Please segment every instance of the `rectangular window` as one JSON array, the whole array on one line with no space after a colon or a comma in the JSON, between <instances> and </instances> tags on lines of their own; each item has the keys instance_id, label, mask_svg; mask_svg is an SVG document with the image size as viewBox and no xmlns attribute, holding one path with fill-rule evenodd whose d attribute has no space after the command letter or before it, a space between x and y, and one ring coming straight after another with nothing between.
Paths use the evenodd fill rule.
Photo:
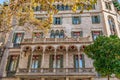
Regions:
<instances>
[{"instance_id":1,"label":"rectangular window","mask_svg":"<svg viewBox=\"0 0 120 80\"><path fill-rule=\"evenodd\" d=\"M55 55L57 56L53 55L50 55L50 68L63 68L63 55Z\"/></svg>"},{"instance_id":2,"label":"rectangular window","mask_svg":"<svg viewBox=\"0 0 120 80\"><path fill-rule=\"evenodd\" d=\"M96 9L96 5L94 3L92 6L92 9Z\"/></svg>"},{"instance_id":3,"label":"rectangular window","mask_svg":"<svg viewBox=\"0 0 120 80\"><path fill-rule=\"evenodd\" d=\"M105 2L106 9L111 10L111 4L109 2Z\"/></svg>"},{"instance_id":4,"label":"rectangular window","mask_svg":"<svg viewBox=\"0 0 120 80\"><path fill-rule=\"evenodd\" d=\"M73 16L72 19L72 24L80 24L81 22L81 17L79 16Z\"/></svg>"},{"instance_id":5,"label":"rectangular window","mask_svg":"<svg viewBox=\"0 0 120 80\"><path fill-rule=\"evenodd\" d=\"M13 41L14 45L12 46L17 47L21 46L19 45L22 41L24 36L24 33L14 33L13 37Z\"/></svg>"},{"instance_id":6,"label":"rectangular window","mask_svg":"<svg viewBox=\"0 0 120 80\"><path fill-rule=\"evenodd\" d=\"M61 25L62 23L62 18L60 17L54 17L54 21L53 19L54 23L53 21L54 25Z\"/></svg>"},{"instance_id":7,"label":"rectangular window","mask_svg":"<svg viewBox=\"0 0 120 80\"><path fill-rule=\"evenodd\" d=\"M7 67L7 71L16 71L18 64L19 60L19 56L17 55L12 55L8 57Z\"/></svg>"},{"instance_id":8,"label":"rectangular window","mask_svg":"<svg viewBox=\"0 0 120 80\"><path fill-rule=\"evenodd\" d=\"M34 32L33 34L33 38L43 38L43 32Z\"/></svg>"},{"instance_id":9,"label":"rectangular window","mask_svg":"<svg viewBox=\"0 0 120 80\"><path fill-rule=\"evenodd\" d=\"M33 55L32 60L32 66L31 67L32 69L36 69L40 67L41 60L41 56L39 55Z\"/></svg>"},{"instance_id":10,"label":"rectangular window","mask_svg":"<svg viewBox=\"0 0 120 80\"><path fill-rule=\"evenodd\" d=\"M92 22L93 24L100 23L100 16L98 15L94 16L92 16Z\"/></svg>"},{"instance_id":11,"label":"rectangular window","mask_svg":"<svg viewBox=\"0 0 120 80\"><path fill-rule=\"evenodd\" d=\"M92 31L92 37L94 41L99 35L102 35L102 31Z\"/></svg>"},{"instance_id":12,"label":"rectangular window","mask_svg":"<svg viewBox=\"0 0 120 80\"><path fill-rule=\"evenodd\" d=\"M83 36L83 32L81 31L73 31L71 34L73 38L83 37L81 36Z\"/></svg>"},{"instance_id":13,"label":"rectangular window","mask_svg":"<svg viewBox=\"0 0 120 80\"><path fill-rule=\"evenodd\" d=\"M74 67L77 68L83 68L85 65L84 59L84 55L82 54L80 55L74 55Z\"/></svg>"}]
</instances>

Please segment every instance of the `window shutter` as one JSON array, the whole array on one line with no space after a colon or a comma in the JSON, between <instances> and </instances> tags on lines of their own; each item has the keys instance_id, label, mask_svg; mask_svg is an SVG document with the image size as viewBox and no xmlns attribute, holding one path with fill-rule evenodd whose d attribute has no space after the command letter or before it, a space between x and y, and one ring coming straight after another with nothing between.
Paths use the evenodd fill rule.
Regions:
<instances>
[{"instance_id":1,"label":"window shutter","mask_svg":"<svg viewBox=\"0 0 120 80\"><path fill-rule=\"evenodd\" d=\"M55 21L56 23L56 18L54 16L53 21L54 26L56 24Z\"/></svg>"},{"instance_id":2,"label":"window shutter","mask_svg":"<svg viewBox=\"0 0 120 80\"><path fill-rule=\"evenodd\" d=\"M92 23L95 23L95 19L93 15L92 18Z\"/></svg>"},{"instance_id":3,"label":"window shutter","mask_svg":"<svg viewBox=\"0 0 120 80\"><path fill-rule=\"evenodd\" d=\"M28 56L28 60L27 69L31 68L30 67L30 64L32 55L31 54Z\"/></svg>"},{"instance_id":4,"label":"window shutter","mask_svg":"<svg viewBox=\"0 0 120 80\"><path fill-rule=\"evenodd\" d=\"M98 23L100 23L100 15L98 15Z\"/></svg>"},{"instance_id":5,"label":"window shutter","mask_svg":"<svg viewBox=\"0 0 120 80\"><path fill-rule=\"evenodd\" d=\"M63 22L62 21L63 17L60 17L60 24L61 26Z\"/></svg>"},{"instance_id":6,"label":"window shutter","mask_svg":"<svg viewBox=\"0 0 120 80\"><path fill-rule=\"evenodd\" d=\"M74 16L72 16L72 24L74 24Z\"/></svg>"},{"instance_id":7,"label":"window shutter","mask_svg":"<svg viewBox=\"0 0 120 80\"><path fill-rule=\"evenodd\" d=\"M79 25L81 22L81 16L79 16Z\"/></svg>"},{"instance_id":8,"label":"window shutter","mask_svg":"<svg viewBox=\"0 0 120 80\"><path fill-rule=\"evenodd\" d=\"M83 31L80 31L80 37L83 37Z\"/></svg>"},{"instance_id":9,"label":"window shutter","mask_svg":"<svg viewBox=\"0 0 120 80\"><path fill-rule=\"evenodd\" d=\"M74 68L76 68L76 55L73 55L74 63Z\"/></svg>"},{"instance_id":10,"label":"window shutter","mask_svg":"<svg viewBox=\"0 0 120 80\"><path fill-rule=\"evenodd\" d=\"M73 36L74 32L71 32L71 36L73 39L74 36L74 34Z\"/></svg>"},{"instance_id":11,"label":"window shutter","mask_svg":"<svg viewBox=\"0 0 120 80\"><path fill-rule=\"evenodd\" d=\"M20 55L17 56L17 61L16 70L17 70L19 63Z\"/></svg>"},{"instance_id":12,"label":"window shutter","mask_svg":"<svg viewBox=\"0 0 120 80\"><path fill-rule=\"evenodd\" d=\"M92 39L94 40L94 31L91 31L92 35Z\"/></svg>"},{"instance_id":13,"label":"window shutter","mask_svg":"<svg viewBox=\"0 0 120 80\"><path fill-rule=\"evenodd\" d=\"M42 59L41 61L42 57L43 56L39 55L38 64L38 68L42 67L41 66L41 63Z\"/></svg>"},{"instance_id":14,"label":"window shutter","mask_svg":"<svg viewBox=\"0 0 120 80\"><path fill-rule=\"evenodd\" d=\"M82 55L82 60L83 68L85 68L85 61L83 53Z\"/></svg>"},{"instance_id":15,"label":"window shutter","mask_svg":"<svg viewBox=\"0 0 120 80\"><path fill-rule=\"evenodd\" d=\"M14 33L12 41L14 44L16 41L16 33Z\"/></svg>"},{"instance_id":16,"label":"window shutter","mask_svg":"<svg viewBox=\"0 0 120 80\"><path fill-rule=\"evenodd\" d=\"M103 33L104 32L100 31L100 35L103 35Z\"/></svg>"},{"instance_id":17,"label":"window shutter","mask_svg":"<svg viewBox=\"0 0 120 80\"><path fill-rule=\"evenodd\" d=\"M50 58L49 63L49 67L52 68L53 68L53 57L55 56L51 55L50 56L49 60Z\"/></svg>"},{"instance_id":18,"label":"window shutter","mask_svg":"<svg viewBox=\"0 0 120 80\"><path fill-rule=\"evenodd\" d=\"M9 71L10 69L10 68L11 56L8 56L6 68L6 71Z\"/></svg>"},{"instance_id":19,"label":"window shutter","mask_svg":"<svg viewBox=\"0 0 120 80\"><path fill-rule=\"evenodd\" d=\"M21 43L23 41L24 37L24 33L22 33Z\"/></svg>"},{"instance_id":20,"label":"window shutter","mask_svg":"<svg viewBox=\"0 0 120 80\"><path fill-rule=\"evenodd\" d=\"M60 58L61 59L60 62L61 60L60 67L63 68L63 55L61 55Z\"/></svg>"}]
</instances>

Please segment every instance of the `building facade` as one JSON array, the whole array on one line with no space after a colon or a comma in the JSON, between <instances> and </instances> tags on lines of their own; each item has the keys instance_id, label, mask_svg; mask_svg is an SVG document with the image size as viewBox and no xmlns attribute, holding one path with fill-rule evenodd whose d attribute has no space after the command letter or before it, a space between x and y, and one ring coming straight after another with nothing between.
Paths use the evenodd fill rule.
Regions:
<instances>
[{"instance_id":1,"label":"building facade","mask_svg":"<svg viewBox=\"0 0 120 80\"><path fill-rule=\"evenodd\" d=\"M103 35L107 36L112 35L118 35L120 38L120 16L112 1L113 0L97 0L97 3L93 6L92 10L86 10L81 14L79 13L79 9L74 13L68 5L64 5L58 2L55 6L59 11L59 13L53 16L53 24L51 25L51 29L46 33L43 31L38 30L34 29L31 29L31 32L27 31L26 31L21 27L16 27L20 25L15 26L12 32L10 32L9 37L6 42L7 42L6 46L5 47L1 49L0 60L0 80L106 80L106 78L101 77L95 70L93 66L93 60L87 57L87 56L83 51L85 45L88 45L92 43L99 35ZM46 14L45 12L40 9L40 7L36 7L35 12L36 18L40 19L44 19ZM111 76L111 80L119 80L113 76ZM32 26L33 25L29 25L25 24L28 26Z\"/></svg>"}]
</instances>

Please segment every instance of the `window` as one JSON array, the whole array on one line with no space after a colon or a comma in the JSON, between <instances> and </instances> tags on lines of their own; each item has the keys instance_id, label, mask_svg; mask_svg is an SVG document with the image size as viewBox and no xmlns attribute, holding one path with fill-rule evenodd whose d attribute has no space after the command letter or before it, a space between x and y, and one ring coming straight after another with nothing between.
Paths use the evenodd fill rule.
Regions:
<instances>
[{"instance_id":1,"label":"window","mask_svg":"<svg viewBox=\"0 0 120 80\"><path fill-rule=\"evenodd\" d=\"M82 37L83 35L82 31L75 31L71 33L71 36L74 38Z\"/></svg>"},{"instance_id":2,"label":"window","mask_svg":"<svg viewBox=\"0 0 120 80\"><path fill-rule=\"evenodd\" d=\"M108 20L109 25L111 34L112 35L118 34L116 32L116 27L114 21L115 20L111 17L109 17Z\"/></svg>"},{"instance_id":3,"label":"window","mask_svg":"<svg viewBox=\"0 0 120 80\"><path fill-rule=\"evenodd\" d=\"M43 32L34 32L33 34L33 38L43 38Z\"/></svg>"},{"instance_id":4,"label":"window","mask_svg":"<svg viewBox=\"0 0 120 80\"><path fill-rule=\"evenodd\" d=\"M58 31L60 30L56 30L55 33L53 29L52 31L51 29L50 38L64 38L64 30Z\"/></svg>"},{"instance_id":5,"label":"window","mask_svg":"<svg viewBox=\"0 0 120 80\"><path fill-rule=\"evenodd\" d=\"M97 40L95 39L100 35L102 35L102 31L92 31L92 36L93 40Z\"/></svg>"},{"instance_id":6,"label":"window","mask_svg":"<svg viewBox=\"0 0 120 80\"><path fill-rule=\"evenodd\" d=\"M31 68L34 69L40 68L41 62L41 55L33 55L32 58L32 64Z\"/></svg>"},{"instance_id":7,"label":"window","mask_svg":"<svg viewBox=\"0 0 120 80\"><path fill-rule=\"evenodd\" d=\"M50 63L50 68L63 68L63 55L55 55L57 56L53 55L50 55L50 61L49 65Z\"/></svg>"},{"instance_id":8,"label":"window","mask_svg":"<svg viewBox=\"0 0 120 80\"><path fill-rule=\"evenodd\" d=\"M79 16L75 16L73 17L72 18L72 24L80 24L81 22L81 17Z\"/></svg>"},{"instance_id":9,"label":"window","mask_svg":"<svg viewBox=\"0 0 120 80\"><path fill-rule=\"evenodd\" d=\"M62 18L60 17L54 17L54 25L61 25L62 23Z\"/></svg>"},{"instance_id":10,"label":"window","mask_svg":"<svg viewBox=\"0 0 120 80\"><path fill-rule=\"evenodd\" d=\"M80 55L74 55L74 67L77 68L83 68L85 65L84 59L84 55L82 54Z\"/></svg>"},{"instance_id":11,"label":"window","mask_svg":"<svg viewBox=\"0 0 120 80\"><path fill-rule=\"evenodd\" d=\"M55 34L53 29L52 31L51 29L50 38L55 38Z\"/></svg>"},{"instance_id":12,"label":"window","mask_svg":"<svg viewBox=\"0 0 120 80\"><path fill-rule=\"evenodd\" d=\"M94 3L92 6L92 9L96 9L96 7Z\"/></svg>"},{"instance_id":13,"label":"window","mask_svg":"<svg viewBox=\"0 0 120 80\"><path fill-rule=\"evenodd\" d=\"M106 9L111 10L111 4L109 2L105 2Z\"/></svg>"},{"instance_id":14,"label":"window","mask_svg":"<svg viewBox=\"0 0 120 80\"><path fill-rule=\"evenodd\" d=\"M64 38L64 30L61 30L59 36L60 38Z\"/></svg>"},{"instance_id":15,"label":"window","mask_svg":"<svg viewBox=\"0 0 120 80\"><path fill-rule=\"evenodd\" d=\"M23 39L24 35L24 33L14 33L13 37L13 41L14 45L12 46L17 47L21 46L19 45Z\"/></svg>"},{"instance_id":16,"label":"window","mask_svg":"<svg viewBox=\"0 0 120 80\"><path fill-rule=\"evenodd\" d=\"M96 23L100 23L100 16L98 15L96 16L92 16L92 23L95 24Z\"/></svg>"},{"instance_id":17,"label":"window","mask_svg":"<svg viewBox=\"0 0 120 80\"><path fill-rule=\"evenodd\" d=\"M7 68L6 67L7 71L16 71L18 64L19 56L17 55L12 55L8 57Z\"/></svg>"}]
</instances>

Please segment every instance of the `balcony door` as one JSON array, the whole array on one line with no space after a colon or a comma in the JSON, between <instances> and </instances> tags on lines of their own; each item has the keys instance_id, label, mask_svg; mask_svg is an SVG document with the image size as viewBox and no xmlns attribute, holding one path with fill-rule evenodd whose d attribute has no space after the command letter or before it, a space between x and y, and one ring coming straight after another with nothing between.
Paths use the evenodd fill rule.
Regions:
<instances>
[{"instance_id":1,"label":"balcony door","mask_svg":"<svg viewBox=\"0 0 120 80\"><path fill-rule=\"evenodd\" d=\"M53 55L50 55L50 61L49 65L50 63L50 68L63 68L63 55L55 55L57 56Z\"/></svg>"},{"instance_id":2,"label":"balcony door","mask_svg":"<svg viewBox=\"0 0 120 80\"><path fill-rule=\"evenodd\" d=\"M74 68L78 69L79 68L83 68L85 65L84 59L84 55L82 54L80 55L74 55Z\"/></svg>"}]
</instances>

